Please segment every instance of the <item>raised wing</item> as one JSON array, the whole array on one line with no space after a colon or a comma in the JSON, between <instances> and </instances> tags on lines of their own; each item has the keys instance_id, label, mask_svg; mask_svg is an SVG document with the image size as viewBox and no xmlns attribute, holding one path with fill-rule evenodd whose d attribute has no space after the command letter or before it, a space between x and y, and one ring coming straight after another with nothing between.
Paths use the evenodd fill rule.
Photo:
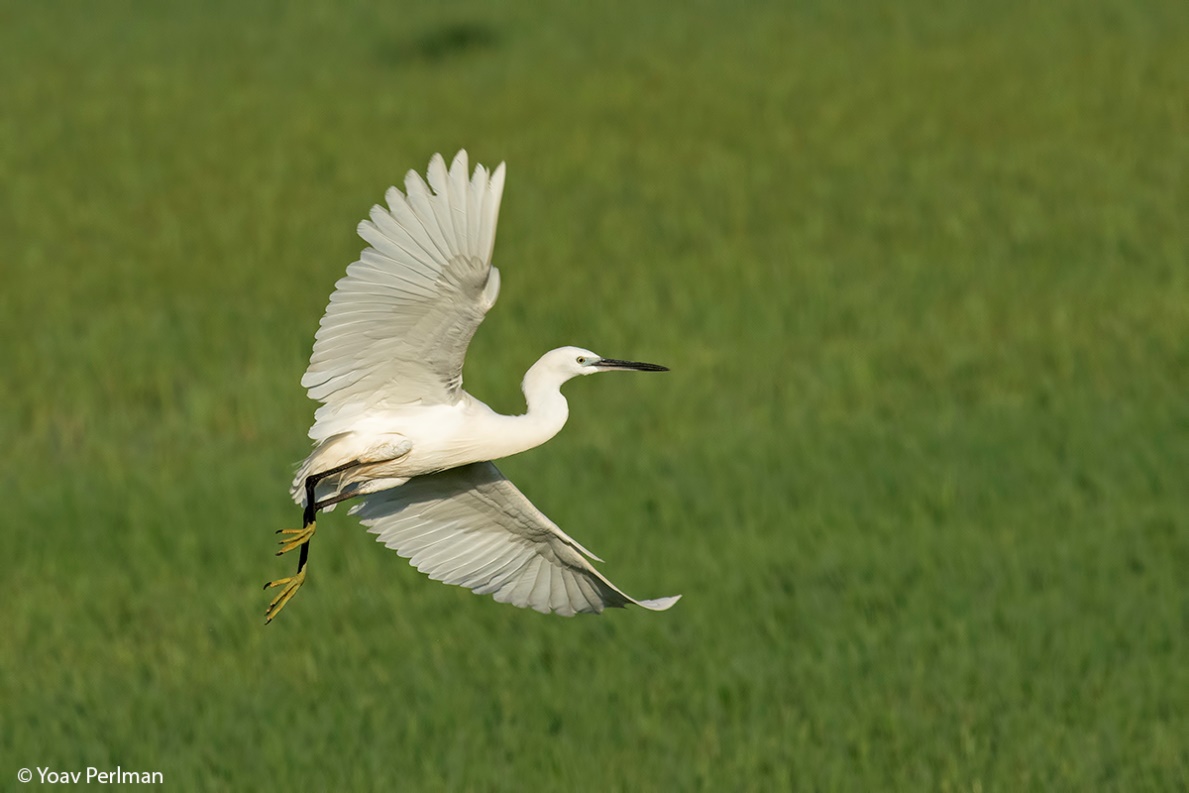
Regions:
<instances>
[{"instance_id":1,"label":"raised wing","mask_svg":"<svg viewBox=\"0 0 1189 793\"><path fill-rule=\"evenodd\" d=\"M301 381L310 397L323 403L309 435L319 440L339 432L371 407L407 404L453 404L460 396L464 353L475 331L498 296L499 276L491 261L504 177L503 163L490 174L480 165L468 180L466 151L460 151L447 171L442 155L434 155L427 170L428 184L412 170L405 179L406 196L394 187L386 192L387 208L377 205L358 227L359 235L370 244L337 283L317 333L310 364Z\"/></svg>"},{"instance_id":2,"label":"raised wing","mask_svg":"<svg viewBox=\"0 0 1189 793\"><path fill-rule=\"evenodd\" d=\"M596 558L548 519L488 461L411 479L400 487L367 496L351 510L380 540L432 579L474 590L478 594L492 594L497 601L571 617L575 613L599 613L605 608L635 604L655 611L670 608L681 596L636 601L609 582L584 557Z\"/></svg>"}]
</instances>

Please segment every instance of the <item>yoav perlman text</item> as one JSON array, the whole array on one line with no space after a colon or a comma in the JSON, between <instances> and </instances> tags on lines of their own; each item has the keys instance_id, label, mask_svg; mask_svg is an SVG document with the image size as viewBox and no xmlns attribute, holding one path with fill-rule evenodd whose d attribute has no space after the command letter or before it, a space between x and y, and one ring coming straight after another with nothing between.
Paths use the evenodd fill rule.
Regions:
<instances>
[{"instance_id":1,"label":"yoav perlman text","mask_svg":"<svg viewBox=\"0 0 1189 793\"><path fill-rule=\"evenodd\" d=\"M118 766L113 770L102 770L90 766L84 771L59 771L46 767L35 767L41 783L62 784L163 784L163 771L139 771L125 770ZM32 775L18 774L19 781L30 781Z\"/></svg>"}]
</instances>

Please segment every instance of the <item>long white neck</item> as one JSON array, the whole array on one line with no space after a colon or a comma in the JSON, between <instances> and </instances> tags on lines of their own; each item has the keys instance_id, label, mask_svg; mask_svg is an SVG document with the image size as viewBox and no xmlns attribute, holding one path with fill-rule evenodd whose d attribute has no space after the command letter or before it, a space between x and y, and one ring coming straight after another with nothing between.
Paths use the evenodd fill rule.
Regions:
<instances>
[{"instance_id":1,"label":"long white neck","mask_svg":"<svg viewBox=\"0 0 1189 793\"><path fill-rule=\"evenodd\" d=\"M565 379L539 362L528 370L522 382L522 389L526 399L527 412L517 418L525 429L526 436L533 435L539 438L532 446L546 442L559 432L568 419L568 403L560 389Z\"/></svg>"},{"instance_id":2,"label":"long white neck","mask_svg":"<svg viewBox=\"0 0 1189 793\"><path fill-rule=\"evenodd\" d=\"M539 362L528 370L522 382L522 388L528 408L524 414L513 416L499 416L498 440L494 443L488 459L496 459L519 453L543 444L559 432L568 419L568 403L559 389L565 379Z\"/></svg>"}]
</instances>

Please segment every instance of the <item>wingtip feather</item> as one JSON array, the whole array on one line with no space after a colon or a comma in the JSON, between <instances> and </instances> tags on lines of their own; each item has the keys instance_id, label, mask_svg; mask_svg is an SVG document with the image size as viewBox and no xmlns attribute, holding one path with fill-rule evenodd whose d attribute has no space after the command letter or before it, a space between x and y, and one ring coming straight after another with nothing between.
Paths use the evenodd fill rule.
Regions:
<instances>
[{"instance_id":1,"label":"wingtip feather","mask_svg":"<svg viewBox=\"0 0 1189 793\"><path fill-rule=\"evenodd\" d=\"M681 599L682 595L671 596L653 599L635 601L635 604L653 611L663 611L672 607L675 603Z\"/></svg>"},{"instance_id":2,"label":"wingtip feather","mask_svg":"<svg viewBox=\"0 0 1189 793\"><path fill-rule=\"evenodd\" d=\"M463 171L464 175L468 169L468 157L466 149L460 149L452 160L450 171L452 173L459 168Z\"/></svg>"}]
</instances>

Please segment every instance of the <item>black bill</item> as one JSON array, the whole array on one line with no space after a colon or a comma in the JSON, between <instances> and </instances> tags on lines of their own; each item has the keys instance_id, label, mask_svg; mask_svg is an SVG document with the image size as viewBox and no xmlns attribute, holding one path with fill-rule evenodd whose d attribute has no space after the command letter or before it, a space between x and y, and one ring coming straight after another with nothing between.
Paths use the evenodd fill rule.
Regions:
<instances>
[{"instance_id":1,"label":"black bill","mask_svg":"<svg viewBox=\"0 0 1189 793\"><path fill-rule=\"evenodd\" d=\"M649 372L659 372L670 371L667 367L655 364L603 358L593 364L598 368L612 370L640 371Z\"/></svg>"}]
</instances>

